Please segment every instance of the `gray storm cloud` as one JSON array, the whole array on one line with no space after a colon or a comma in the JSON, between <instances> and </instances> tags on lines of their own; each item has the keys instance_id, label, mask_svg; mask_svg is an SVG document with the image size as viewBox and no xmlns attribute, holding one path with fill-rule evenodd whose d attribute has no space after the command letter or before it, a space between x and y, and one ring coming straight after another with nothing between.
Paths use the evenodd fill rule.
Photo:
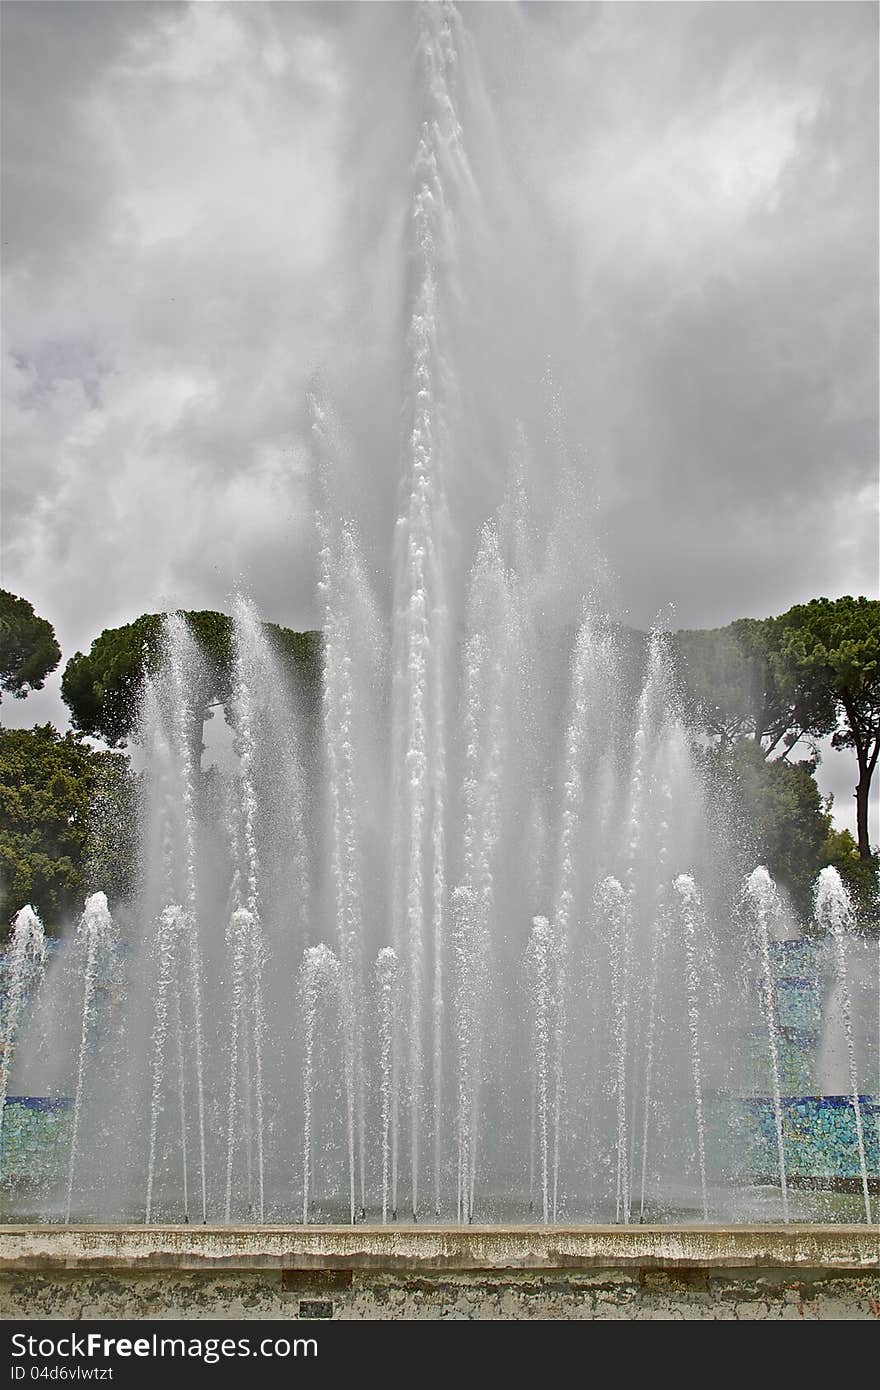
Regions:
<instances>
[{"instance_id":1,"label":"gray storm cloud","mask_svg":"<svg viewBox=\"0 0 880 1390\"><path fill-rule=\"evenodd\" d=\"M399 422L404 219L420 113L412 97L414 10L408 5L11 3L3 5L3 581L54 621L67 656L103 629L169 599L185 607L220 606L244 583L266 616L299 627L317 622L306 396L316 379L333 395L354 444L346 501L364 520L380 571L393 521ZM469 39L462 110L475 190L459 230L470 317L455 363L477 424L450 490L463 537L499 502L518 417L531 435L535 496L550 498L559 466L547 398L559 401L567 458L586 474L621 613L643 625L670 602L680 626L713 626L743 614L764 615L818 594L877 593L877 8L871 4L548 4L460 6Z\"/></svg>"}]
</instances>

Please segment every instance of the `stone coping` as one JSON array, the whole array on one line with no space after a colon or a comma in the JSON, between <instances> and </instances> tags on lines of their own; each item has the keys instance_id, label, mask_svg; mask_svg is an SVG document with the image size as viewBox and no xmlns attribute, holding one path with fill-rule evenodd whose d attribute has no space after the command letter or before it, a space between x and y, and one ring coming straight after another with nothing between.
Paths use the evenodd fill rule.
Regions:
<instances>
[{"instance_id":1,"label":"stone coping","mask_svg":"<svg viewBox=\"0 0 880 1390\"><path fill-rule=\"evenodd\" d=\"M640 1267L866 1271L880 1269L880 1227L850 1224L634 1226L246 1226L76 1226L0 1224L0 1274L21 1271L65 1271L354 1270L446 1271L561 1270Z\"/></svg>"}]
</instances>

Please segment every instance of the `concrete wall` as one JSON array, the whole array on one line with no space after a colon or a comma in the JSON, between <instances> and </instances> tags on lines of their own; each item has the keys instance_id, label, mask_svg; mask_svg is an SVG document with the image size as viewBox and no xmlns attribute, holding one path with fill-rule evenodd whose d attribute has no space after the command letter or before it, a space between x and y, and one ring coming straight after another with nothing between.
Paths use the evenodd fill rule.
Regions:
<instances>
[{"instance_id":1,"label":"concrete wall","mask_svg":"<svg viewBox=\"0 0 880 1390\"><path fill-rule=\"evenodd\" d=\"M719 1228L600 1227L596 1228L146 1228L0 1227L0 1315L5 1319L165 1318L574 1319L870 1319L880 1316L879 1233L865 1226Z\"/></svg>"}]
</instances>

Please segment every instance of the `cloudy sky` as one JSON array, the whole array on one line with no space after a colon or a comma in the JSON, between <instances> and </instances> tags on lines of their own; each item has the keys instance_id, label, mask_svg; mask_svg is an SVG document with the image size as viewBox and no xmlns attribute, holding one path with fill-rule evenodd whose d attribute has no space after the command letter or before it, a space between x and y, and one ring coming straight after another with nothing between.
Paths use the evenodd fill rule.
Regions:
<instances>
[{"instance_id":1,"label":"cloudy sky","mask_svg":"<svg viewBox=\"0 0 880 1390\"><path fill-rule=\"evenodd\" d=\"M414 89L414 14L409 4L166 3L5 3L3 7L3 582L53 621L66 656L109 627L169 600L186 608L224 607L237 584L248 588L267 617L298 627L317 622L306 394L316 377L333 383L358 443L353 488L365 512L392 517L399 393L386 343L400 333L401 231L419 121ZM506 455L522 399L539 400L550 371L572 457L590 474L599 531L624 615L643 625L671 603L677 626L714 626L744 614L762 616L819 594L877 593L877 7L872 3L468 4L459 6L470 43L462 121L484 209L482 279L477 275L480 399L490 401L497 452ZM460 508L483 509L502 465L472 459L454 482ZM60 715L56 691L3 711L18 722ZM847 802L849 767L824 776Z\"/></svg>"}]
</instances>

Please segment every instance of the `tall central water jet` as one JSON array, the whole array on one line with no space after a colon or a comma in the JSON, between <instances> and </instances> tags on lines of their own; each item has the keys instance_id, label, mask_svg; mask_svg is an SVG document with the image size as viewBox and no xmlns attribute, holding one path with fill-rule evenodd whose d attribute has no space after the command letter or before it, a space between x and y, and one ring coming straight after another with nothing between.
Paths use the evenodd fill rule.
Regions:
<instances>
[{"instance_id":1,"label":"tall central water jet","mask_svg":"<svg viewBox=\"0 0 880 1390\"><path fill-rule=\"evenodd\" d=\"M148 830L146 910L156 929L155 957L158 973L153 1053L153 1082L146 1207L151 1211L159 1114L164 1107L162 1088L166 1074L164 1047L169 1020L159 1010L172 1008L177 1049L177 1087L181 1113L179 1158L186 1175L187 1157L186 1087L191 1076L196 1094L197 1149L201 1220L207 1220L207 1167L204 1070L203 986L198 869L200 854L199 757L201 749L203 711L199 702L203 661L182 614L165 615L159 662L147 677L141 699L140 734L147 756L152 823Z\"/></svg>"},{"instance_id":2,"label":"tall central water jet","mask_svg":"<svg viewBox=\"0 0 880 1390\"><path fill-rule=\"evenodd\" d=\"M447 723L449 618L444 546L447 523L444 493L449 446L450 395L455 387L446 363L450 289L448 281L454 272L453 190L461 186L468 174L455 98L457 12L446 3L420 7L418 57L424 111L413 169L413 193L410 207L408 361L404 418L402 507L397 524L393 639L392 746L395 807L393 909L395 947L405 974L406 1013L395 1038L408 1101L411 1210L416 1216L420 1199L420 1156L426 1032L430 1038L432 1083L433 1197L438 1210L443 1126L443 1043L446 868ZM430 1028L425 1029L426 990L430 971Z\"/></svg>"},{"instance_id":3,"label":"tall central water jet","mask_svg":"<svg viewBox=\"0 0 880 1390\"><path fill-rule=\"evenodd\" d=\"M261 912L261 868L258 841L258 801L256 779L258 748L258 701L267 697L271 679L266 643L258 617L250 605L239 596L235 603L232 716L238 735L240 806L240 848L243 873L234 877L231 940L233 959L233 997L232 1042L227 1133L226 1217L230 1216L237 1068L241 1051L240 1035L244 1024L244 1043L253 1090L254 1120L253 1128L256 1152L257 1205L261 1222L265 1213L264 1111L263 1053L265 1033L263 976L266 964Z\"/></svg>"},{"instance_id":4,"label":"tall central water jet","mask_svg":"<svg viewBox=\"0 0 880 1390\"><path fill-rule=\"evenodd\" d=\"M558 1217L561 1145L561 1128L565 1083L566 1025L572 974L570 969L580 876L577 849L587 791L584 770L595 765L598 737L608 728L610 712L606 693L614 687L614 644L609 630L588 615L579 628L572 660L569 720L565 740L554 905L554 939L553 966L558 976L553 990L556 998L553 1053L553 1100L552 1219Z\"/></svg>"},{"instance_id":5,"label":"tall central water jet","mask_svg":"<svg viewBox=\"0 0 880 1390\"><path fill-rule=\"evenodd\" d=\"M384 636L374 607L355 530L351 524L332 526L325 511L319 515L320 553L320 589L324 600L323 687L324 736L326 741L330 855L343 1012L344 1058L349 1176L349 1216L354 1222L356 1207L363 1211L366 1203L366 1077L364 1051L365 943L364 903L366 850L363 829L370 805L369 742L375 738L380 718L377 694L385 668ZM313 430L324 466L329 467L341 446L331 431L328 410L313 398Z\"/></svg>"},{"instance_id":6,"label":"tall central water jet","mask_svg":"<svg viewBox=\"0 0 880 1390\"><path fill-rule=\"evenodd\" d=\"M509 760L514 697L521 664L522 622L516 584L502 562L496 530L486 526L472 576L468 604L463 693L462 881L453 895L456 1018L458 1042L458 1220L473 1220L483 1079L485 1034L490 1008L491 972L490 946L495 924L495 886L501 830L504 771Z\"/></svg>"}]
</instances>

